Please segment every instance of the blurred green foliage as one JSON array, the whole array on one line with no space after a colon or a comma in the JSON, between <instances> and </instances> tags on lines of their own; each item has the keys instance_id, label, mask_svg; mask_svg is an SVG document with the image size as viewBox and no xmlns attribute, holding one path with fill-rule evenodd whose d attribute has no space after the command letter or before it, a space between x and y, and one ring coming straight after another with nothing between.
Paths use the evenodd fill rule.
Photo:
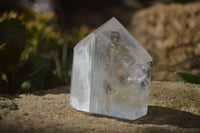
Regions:
<instances>
[{"instance_id":1,"label":"blurred green foliage","mask_svg":"<svg viewBox=\"0 0 200 133\"><path fill-rule=\"evenodd\" d=\"M5 72L2 66L5 66L7 62L14 62L15 67L12 67L12 82L15 82L14 86L11 87L13 92L17 90L28 92L33 91L40 89L47 89L55 87L59 85L64 85L70 82L66 79L69 79L68 68L64 67L62 67L62 63L68 64L67 58L62 56L67 54L67 50L63 50L67 48L67 33L61 33L55 23L56 21L56 16L51 12L46 13L38 12L34 12L31 10L27 10L25 14L19 15L15 11L5 12L0 18L0 22L4 23L9 20L17 21L21 21L26 27L26 34L25 45L21 48L19 53L18 47L21 46L14 40L8 41L10 34L14 34L20 37L21 33L18 29L19 29L15 23L7 27L1 25L0 30L0 36L6 38L7 40L1 38L0 43L1 49L8 49L2 54L0 52L0 90L6 90L6 83L8 87L10 83L8 75L5 76ZM8 69L8 66L4 67L4 68ZM20 58L20 62L18 63L19 58ZM1 27L6 27L2 28Z\"/></svg>"},{"instance_id":2,"label":"blurred green foliage","mask_svg":"<svg viewBox=\"0 0 200 133\"><path fill-rule=\"evenodd\" d=\"M64 45L67 45L67 37L66 33L62 33L58 30L56 29L60 29L56 26L56 17L54 13L52 12L42 13L44 12L34 12L30 10L29 10L25 16L27 16L28 17L24 17L23 21L25 21L27 31L26 44L24 51L21 58L23 59L27 59L31 57L37 57L46 59L53 60L54 64L55 64L55 68L53 71L54 74L60 78L62 78L68 82L66 77L69 75L66 75L67 68L62 68L62 60L64 57L62 50L63 52ZM63 61L63 62L67 62L67 59Z\"/></svg>"},{"instance_id":3,"label":"blurred green foliage","mask_svg":"<svg viewBox=\"0 0 200 133\"><path fill-rule=\"evenodd\" d=\"M87 26L83 25L78 28L72 28L71 33L62 33L56 23L57 17L53 12L35 12L29 9L23 14L19 15L16 11L4 12L0 17L0 22L11 20L20 21L25 25L26 29L26 35L25 44L21 49L20 54L18 51L18 59L13 69L11 78L7 75L0 68L0 92L9 92L8 89L11 82L11 89L12 87L11 93L18 92L31 92L37 90L48 89L56 87L62 85L68 85L70 84L72 57L73 59L73 47L82 39L90 33L93 29L88 28ZM10 28L3 30L0 34L2 37L6 33L12 32L20 35L20 33L15 29L16 25L12 25ZM6 64L1 60L11 61L15 55L8 52L6 53L12 55L12 59L7 57L3 55L0 55L2 59L0 60L2 64ZM12 49L16 50L17 43L16 42L8 49ZM0 39L0 46L4 47L4 40Z\"/></svg>"},{"instance_id":4,"label":"blurred green foliage","mask_svg":"<svg viewBox=\"0 0 200 133\"><path fill-rule=\"evenodd\" d=\"M15 87L16 83L14 79L15 77L14 73L16 69L24 46L25 34L25 26L21 24L22 23L18 20L13 19L9 20L6 20L0 23L0 83L1 87L0 85L0 89L8 93L11 93L15 91ZM2 78L3 73L5 76L3 77L6 77L6 80Z\"/></svg>"},{"instance_id":5,"label":"blurred green foliage","mask_svg":"<svg viewBox=\"0 0 200 133\"><path fill-rule=\"evenodd\" d=\"M185 81L191 83L200 84L200 75L195 75L190 73L184 72L175 72L176 75L180 77Z\"/></svg>"},{"instance_id":6,"label":"blurred green foliage","mask_svg":"<svg viewBox=\"0 0 200 133\"><path fill-rule=\"evenodd\" d=\"M24 46L25 34L25 29L24 25L22 25L20 21L15 20L11 19L13 20L7 20L0 23L0 61L0 69L4 72L10 72L15 70L17 65L22 51Z\"/></svg>"}]
</instances>

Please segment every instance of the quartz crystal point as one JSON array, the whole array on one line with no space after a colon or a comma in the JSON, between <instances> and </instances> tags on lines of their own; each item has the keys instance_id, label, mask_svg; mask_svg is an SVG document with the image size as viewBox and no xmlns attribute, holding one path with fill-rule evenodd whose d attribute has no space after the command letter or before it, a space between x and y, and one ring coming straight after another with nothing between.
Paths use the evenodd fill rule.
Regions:
<instances>
[{"instance_id":1,"label":"quartz crystal point","mask_svg":"<svg viewBox=\"0 0 200 133\"><path fill-rule=\"evenodd\" d=\"M77 44L74 49L73 64L72 76L71 85L71 93L70 95L71 101L70 105L78 110L83 111L99 114L116 117L133 120L146 115L148 106L149 87L150 83L151 75L151 70L152 58L147 52L123 26L117 19L112 18L96 30L90 34Z\"/></svg>"}]
</instances>

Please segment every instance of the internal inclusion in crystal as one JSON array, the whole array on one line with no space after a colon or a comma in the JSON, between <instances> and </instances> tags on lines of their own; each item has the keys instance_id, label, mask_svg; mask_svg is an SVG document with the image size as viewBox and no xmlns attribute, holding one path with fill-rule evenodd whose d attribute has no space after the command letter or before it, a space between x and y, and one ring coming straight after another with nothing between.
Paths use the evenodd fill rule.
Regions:
<instances>
[{"instance_id":1,"label":"internal inclusion in crystal","mask_svg":"<svg viewBox=\"0 0 200 133\"><path fill-rule=\"evenodd\" d=\"M74 49L73 68L72 74L71 93L71 105L78 110L111 116L133 120L145 115L147 112L149 91L149 87L151 75L151 69L152 59L142 46L138 43L126 29L114 18L113 18L89 35L79 43L77 45Z\"/></svg>"}]
</instances>

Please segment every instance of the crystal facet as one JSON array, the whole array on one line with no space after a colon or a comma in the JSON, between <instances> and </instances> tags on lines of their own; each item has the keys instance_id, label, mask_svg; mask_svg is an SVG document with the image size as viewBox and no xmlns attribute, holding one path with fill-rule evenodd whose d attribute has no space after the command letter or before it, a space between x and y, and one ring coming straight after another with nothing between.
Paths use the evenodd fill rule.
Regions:
<instances>
[{"instance_id":1,"label":"crystal facet","mask_svg":"<svg viewBox=\"0 0 200 133\"><path fill-rule=\"evenodd\" d=\"M143 116L147 113L149 91L149 87L151 75L151 70L152 58L145 50L119 22L117 19L113 18L107 22L100 27L77 44L74 50L73 65L71 87L71 105L78 110L83 111L99 114L133 120Z\"/></svg>"}]
</instances>

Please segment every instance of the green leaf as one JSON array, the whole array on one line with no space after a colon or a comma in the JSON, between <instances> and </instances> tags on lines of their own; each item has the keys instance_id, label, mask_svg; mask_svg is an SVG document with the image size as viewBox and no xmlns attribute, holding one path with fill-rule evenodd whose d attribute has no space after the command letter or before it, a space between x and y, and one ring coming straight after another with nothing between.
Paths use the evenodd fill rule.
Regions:
<instances>
[{"instance_id":1,"label":"green leaf","mask_svg":"<svg viewBox=\"0 0 200 133\"><path fill-rule=\"evenodd\" d=\"M200 75L195 75L190 73L184 72L175 72L176 75L180 77L187 82L191 83L200 84Z\"/></svg>"},{"instance_id":2,"label":"green leaf","mask_svg":"<svg viewBox=\"0 0 200 133\"><path fill-rule=\"evenodd\" d=\"M25 33L25 26L21 24L22 23L18 20L11 19L13 20L7 20L0 23L0 71L7 72L9 72L14 71L17 65L20 58L21 53L24 47Z\"/></svg>"},{"instance_id":3,"label":"green leaf","mask_svg":"<svg viewBox=\"0 0 200 133\"><path fill-rule=\"evenodd\" d=\"M41 61L37 60L24 60L20 62L15 72L15 75L17 86L21 86L21 84L27 80L31 79L33 77L38 73L41 72L42 69L44 69L44 65L39 62Z\"/></svg>"},{"instance_id":4,"label":"green leaf","mask_svg":"<svg viewBox=\"0 0 200 133\"><path fill-rule=\"evenodd\" d=\"M15 70L17 64L20 57L19 44L17 41L13 40L12 40L8 43L4 43L4 44L0 46L0 70L4 71L5 72L10 72Z\"/></svg>"},{"instance_id":5,"label":"green leaf","mask_svg":"<svg viewBox=\"0 0 200 133\"><path fill-rule=\"evenodd\" d=\"M4 91L7 87L7 84L5 80L3 80L0 76L0 91L1 93L3 89Z\"/></svg>"},{"instance_id":6,"label":"green leaf","mask_svg":"<svg viewBox=\"0 0 200 133\"><path fill-rule=\"evenodd\" d=\"M23 46L25 39L25 27L26 26L22 25L21 21L14 19L10 19L12 20L6 20L0 23L0 44L2 44L8 42L10 41L8 40L14 39L18 40L21 45L20 50L23 50Z\"/></svg>"},{"instance_id":7,"label":"green leaf","mask_svg":"<svg viewBox=\"0 0 200 133\"><path fill-rule=\"evenodd\" d=\"M31 81L30 79L32 85L31 87L31 91L47 89L50 89L56 87L60 85L65 85L66 83L62 80L53 74L53 70L55 70L55 65L53 60L43 59L39 58L41 59L37 60L38 64L37 63L38 67L43 65L43 69L32 78L31 77Z\"/></svg>"},{"instance_id":8,"label":"green leaf","mask_svg":"<svg viewBox=\"0 0 200 133\"><path fill-rule=\"evenodd\" d=\"M53 88L59 85L65 85L66 83L62 80L57 77L53 74L53 70L55 69L55 65L53 61L51 60L39 58L33 57L30 60L25 63L21 63L25 65L20 65L20 67L16 69L15 75L17 84L19 86L26 81L29 81L31 84L30 91L40 90Z\"/></svg>"}]
</instances>

